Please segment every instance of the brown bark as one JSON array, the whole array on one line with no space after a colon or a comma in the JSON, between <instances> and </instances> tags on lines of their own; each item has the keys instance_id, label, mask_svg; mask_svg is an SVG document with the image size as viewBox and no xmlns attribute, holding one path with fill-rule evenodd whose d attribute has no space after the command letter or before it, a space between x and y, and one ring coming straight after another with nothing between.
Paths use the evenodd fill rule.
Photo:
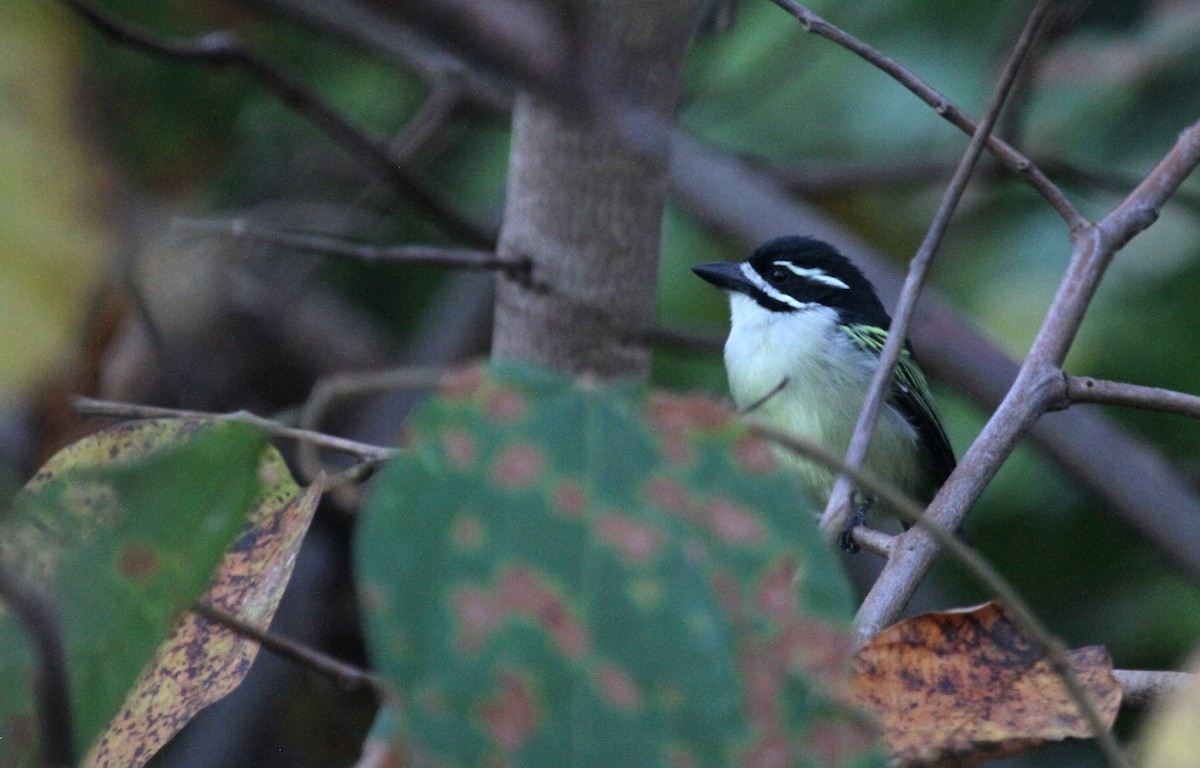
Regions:
<instances>
[{"instance_id":1,"label":"brown bark","mask_svg":"<svg viewBox=\"0 0 1200 768\"><path fill-rule=\"evenodd\" d=\"M649 154L635 149L609 131L566 114L546 99L522 93L516 101L506 204L499 245L500 257L530 260L529 276L503 274L498 277L493 354L496 359L534 362L577 374L607 378L648 374L650 354L641 338L653 323L661 220L667 185L667 153ZM584 6L584 29L621 63L621 85L645 97L646 105L661 115L672 115L678 99L681 62L701 4L695 0L658 0L652 4L627 0L592 0Z\"/></svg>"}]
</instances>

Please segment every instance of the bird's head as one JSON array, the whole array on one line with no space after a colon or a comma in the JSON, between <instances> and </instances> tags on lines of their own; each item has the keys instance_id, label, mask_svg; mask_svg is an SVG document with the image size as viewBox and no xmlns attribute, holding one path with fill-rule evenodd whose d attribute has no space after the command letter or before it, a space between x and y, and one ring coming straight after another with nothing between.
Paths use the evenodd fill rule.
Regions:
<instances>
[{"instance_id":1,"label":"bird's head","mask_svg":"<svg viewBox=\"0 0 1200 768\"><path fill-rule=\"evenodd\" d=\"M887 329L890 320L873 286L858 268L830 244L810 237L788 236L769 241L756 248L745 261L738 263L713 263L694 266L693 270L698 276L731 294L740 294L752 299L757 306L771 313L801 313L824 307L835 310L841 323L863 323Z\"/></svg>"}]
</instances>

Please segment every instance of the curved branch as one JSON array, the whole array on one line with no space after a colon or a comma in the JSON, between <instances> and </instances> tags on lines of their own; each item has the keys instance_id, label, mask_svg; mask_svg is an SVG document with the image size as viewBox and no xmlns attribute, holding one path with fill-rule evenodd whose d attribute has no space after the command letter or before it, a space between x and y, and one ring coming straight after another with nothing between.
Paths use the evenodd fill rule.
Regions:
<instances>
[{"instance_id":1,"label":"curved branch","mask_svg":"<svg viewBox=\"0 0 1200 768\"><path fill-rule=\"evenodd\" d=\"M880 353L878 367L874 373L847 450L846 461L850 466L861 466L865 458L901 353L907 341L907 330L936 252L987 140L1000 115L1025 60L1045 19L1052 0L1040 0L1030 14L988 103L983 118L946 189L942 200L923 241L912 261L893 316L886 343ZM821 527L828 533L842 530L851 511L851 483L843 476L836 482L821 520Z\"/></svg>"},{"instance_id":2,"label":"curved branch","mask_svg":"<svg viewBox=\"0 0 1200 768\"><path fill-rule=\"evenodd\" d=\"M821 18L794 0L773 0L776 4L799 20L803 29L840 45L886 73L927 104L950 123L969 135L975 135L979 128L973 120L933 88L894 60ZM1048 202L1073 232L1088 223L1057 186L1028 158L998 137L990 136L987 143L987 149L1007 167L1022 178Z\"/></svg>"},{"instance_id":3,"label":"curved branch","mask_svg":"<svg viewBox=\"0 0 1200 768\"><path fill-rule=\"evenodd\" d=\"M1108 264L1122 246L1152 223L1164 202L1200 162L1200 121L1182 132L1177 142L1141 184L1102 221L1075 234L1071 263L1013 386L952 475L931 504L928 512L942 525L954 530L1021 439L1044 413L1063 400L1064 379L1060 367ZM938 543L922 531L914 529L902 535L904 542L887 564L861 606L857 625L863 636L873 635L896 619L938 554ZM1150 534L1157 544L1194 577L1200 578L1200 521L1193 516L1176 514L1174 510L1144 505L1129 522Z\"/></svg>"},{"instance_id":4,"label":"curved branch","mask_svg":"<svg viewBox=\"0 0 1200 768\"><path fill-rule=\"evenodd\" d=\"M360 161L383 174L422 213L441 225L448 233L475 245L490 247L496 242L494 233L468 220L401 166L386 145L372 138L341 116L312 90L241 43L231 32L211 32L189 40L166 39L143 31L82 0L61 0L99 30L118 43L167 59L216 67L232 67L244 71L272 91L291 109L303 115L335 142Z\"/></svg>"}]
</instances>

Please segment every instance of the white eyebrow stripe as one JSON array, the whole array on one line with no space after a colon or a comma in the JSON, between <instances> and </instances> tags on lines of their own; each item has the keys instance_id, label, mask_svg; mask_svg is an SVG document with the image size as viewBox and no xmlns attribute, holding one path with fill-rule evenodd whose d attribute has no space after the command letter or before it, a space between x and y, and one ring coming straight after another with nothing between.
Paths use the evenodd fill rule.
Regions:
<instances>
[{"instance_id":1,"label":"white eyebrow stripe","mask_svg":"<svg viewBox=\"0 0 1200 768\"><path fill-rule=\"evenodd\" d=\"M752 268L748 262L741 262L740 270L745 278L770 298L797 309L803 309L806 305L798 300L781 292L769 284Z\"/></svg>"},{"instance_id":2,"label":"white eyebrow stripe","mask_svg":"<svg viewBox=\"0 0 1200 768\"><path fill-rule=\"evenodd\" d=\"M839 279L831 276L822 270L815 268L808 268L800 267L788 261L775 261L773 265L785 267L797 275L823 284L842 289L849 289L848 285Z\"/></svg>"}]
</instances>

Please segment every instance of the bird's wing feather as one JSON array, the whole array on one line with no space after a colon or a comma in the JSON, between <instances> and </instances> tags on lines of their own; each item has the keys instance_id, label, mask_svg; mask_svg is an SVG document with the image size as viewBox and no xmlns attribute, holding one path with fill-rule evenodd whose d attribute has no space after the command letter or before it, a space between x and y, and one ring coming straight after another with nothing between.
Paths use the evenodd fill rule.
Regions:
<instances>
[{"instance_id":1,"label":"bird's wing feather","mask_svg":"<svg viewBox=\"0 0 1200 768\"><path fill-rule=\"evenodd\" d=\"M939 486L943 483L956 466L955 456L933 404L925 377L915 361L911 349L906 342L888 393L888 401L913 425L927 450L931 470ZM878 327L866 325L849 325L846 334L859 347L876 355L880 353L887 339L887 331Z\"/></svg>"}]
</instances>

